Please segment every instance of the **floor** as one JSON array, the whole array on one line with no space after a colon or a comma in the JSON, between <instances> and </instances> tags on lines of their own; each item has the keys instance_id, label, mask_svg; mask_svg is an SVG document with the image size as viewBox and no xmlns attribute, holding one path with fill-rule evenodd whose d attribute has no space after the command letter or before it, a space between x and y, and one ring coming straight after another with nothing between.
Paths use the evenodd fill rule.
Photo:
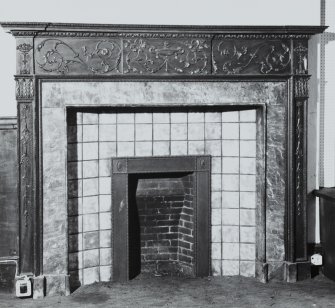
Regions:
<instances>
[{"instance_id":1,"label":"floor","mask_svg":"<svg viewBox=\"0 0 335 308\"><path fill-rule=\"evenodd\" d=\"M176 307L274 307L335 307L335 283L320 275L313 279L292 284L277 281L263 284L252 278L237 277L218 277L189 279L174 277L153 277L141 276L127 283L97 283L77 289L74 293L67 297L50 297L39 300L25 299L18 299L8 295L0 295L0 307L69 307L73 308L78 307Z\"/></svg>"}]
</instances>

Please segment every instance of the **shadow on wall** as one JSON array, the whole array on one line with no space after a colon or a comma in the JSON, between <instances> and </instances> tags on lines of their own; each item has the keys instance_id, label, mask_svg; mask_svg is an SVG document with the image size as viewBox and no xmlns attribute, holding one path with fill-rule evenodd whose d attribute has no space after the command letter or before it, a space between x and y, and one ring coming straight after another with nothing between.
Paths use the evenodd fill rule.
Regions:
<instances>
[{"instance_id":1,"label":"shadow on wall","mask_svg":"<svg viewBox=\"0 0 335 308\"><path fill-rule=\"evenodd\" d=\"M330 111L326 107L326 89L327 81L326 70L335 68L328 65L326 69L326 51L328 43L335 41L335 32L324 32L323 34L315 35L309 42L309 59L312 59L309 63L309 74L311 75L310 84L308 112L308 134L307 138L308 142L308 176L307 180L308 204L308 243L320 243L319 216L319 206L313 193L313 189L325 186L325 169L327 167L324 161L325 153L325 142L324 137L326 130L330 129L325 122L325 114ZM321 24L325 25L325 2L321 0ZM318 63L318 58L320 62Z\"/></svg>"}]
</instances>

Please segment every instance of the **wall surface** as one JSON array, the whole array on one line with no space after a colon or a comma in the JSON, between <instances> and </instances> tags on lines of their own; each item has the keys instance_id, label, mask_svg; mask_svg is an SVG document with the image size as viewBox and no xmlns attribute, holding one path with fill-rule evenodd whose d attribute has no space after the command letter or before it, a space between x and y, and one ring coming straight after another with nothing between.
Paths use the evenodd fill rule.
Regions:
<instances>
[{"instance_id":1,"label":"wall surface","mask_svg":"<svg viewBox=\"0 0 335 308\"><path fill-rule=\"evenodd\" d=\"M4 257L9 258L14 257L18 255L18 210L17 187L17 161L16 157L17 149L17 144L16 139L17 133L16 128L1 129L0 127L0 214L0 258ZM1 125L1 118L0 123Z\"/></svg>"},{"instance_id":2,"label":"wall surface","mask_svg":"<svg viewBox=\"0 0 335 308\"><path fill-rule=\"evenodd\" d=\"M19 230L18 219L17 177L17 141L16 118L0 118L0 235L0 293L14 292L14 279L16 271L16 261L18 257L18 252L19 248L18 241Z\"/></svg>"}]
</instances>

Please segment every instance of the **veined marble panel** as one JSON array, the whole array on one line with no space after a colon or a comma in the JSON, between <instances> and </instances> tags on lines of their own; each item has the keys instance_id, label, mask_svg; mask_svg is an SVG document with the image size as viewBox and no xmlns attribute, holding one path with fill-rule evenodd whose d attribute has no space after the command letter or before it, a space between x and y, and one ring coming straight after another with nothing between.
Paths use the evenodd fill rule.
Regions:
<instances>
[{"instance_id":1,"label":"veined marble panel","mask_svg":"<svg viewBox=\"0 0 335 308\"><path fill-rule=\"evenodd\" d=\"M42 121L43 175L44 257L43 264L45 273L52 274L67 273L67 220L67 162L66 107L161 106L232 106L260 105L267 106L267 118L266 122L267 140L267 162L265 178L267 182L266 201L267 218L266 223L266 254L271 262L277 266L269 266L270 276L274 276L272 270L277 272L283 262L284 250L284 228L286 161L287 152L286 137L287 87L287 83L282 81L274 82L227 82L205 82L201 81L179 82L148 82L117 81L113 82L49 82L42 82ZM248 266L248 274L253 266ZM221 273L227 272L222 269Z\"/></svg>"}]
</instances>

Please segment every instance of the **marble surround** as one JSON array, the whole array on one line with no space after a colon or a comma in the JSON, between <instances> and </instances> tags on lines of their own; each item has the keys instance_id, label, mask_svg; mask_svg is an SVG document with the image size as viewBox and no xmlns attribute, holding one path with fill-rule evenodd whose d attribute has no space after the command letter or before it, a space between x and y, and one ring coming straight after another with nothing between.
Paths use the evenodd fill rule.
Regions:
<instances>
[{"instance_id":1,"label":"marble surround","mask_svg":"<svg viewBox=\"0 0 335 308\"><path fill-rule=\"evenodd\" d=\"M256 183L257 189L256 222L256 263L267 263L269 267L269 278L282 274L282 270L284 259L284 219L286 196L285 178L286 174L288 85L286 81L262 82L255 81L235 82L224 81L220 82L193 81L185 82L178 81L140 82L120 81L112 82L43 81L41 87L43 170L43 274L47 276L68 275L68 211L67 202L68 198L67 159L68 148L66 116L68 107L146 107L163 106L170 107L191 106L195 107L204 106L229 106L242 107L246 106L257 108L257 175ZM223 262L221 269L213 273L223 274ZM259 270L256 264L256 275ZM226 264L227 268L233 264ZM265 207L265 215L262 214Z\"/></svg>"}]
</instances>

